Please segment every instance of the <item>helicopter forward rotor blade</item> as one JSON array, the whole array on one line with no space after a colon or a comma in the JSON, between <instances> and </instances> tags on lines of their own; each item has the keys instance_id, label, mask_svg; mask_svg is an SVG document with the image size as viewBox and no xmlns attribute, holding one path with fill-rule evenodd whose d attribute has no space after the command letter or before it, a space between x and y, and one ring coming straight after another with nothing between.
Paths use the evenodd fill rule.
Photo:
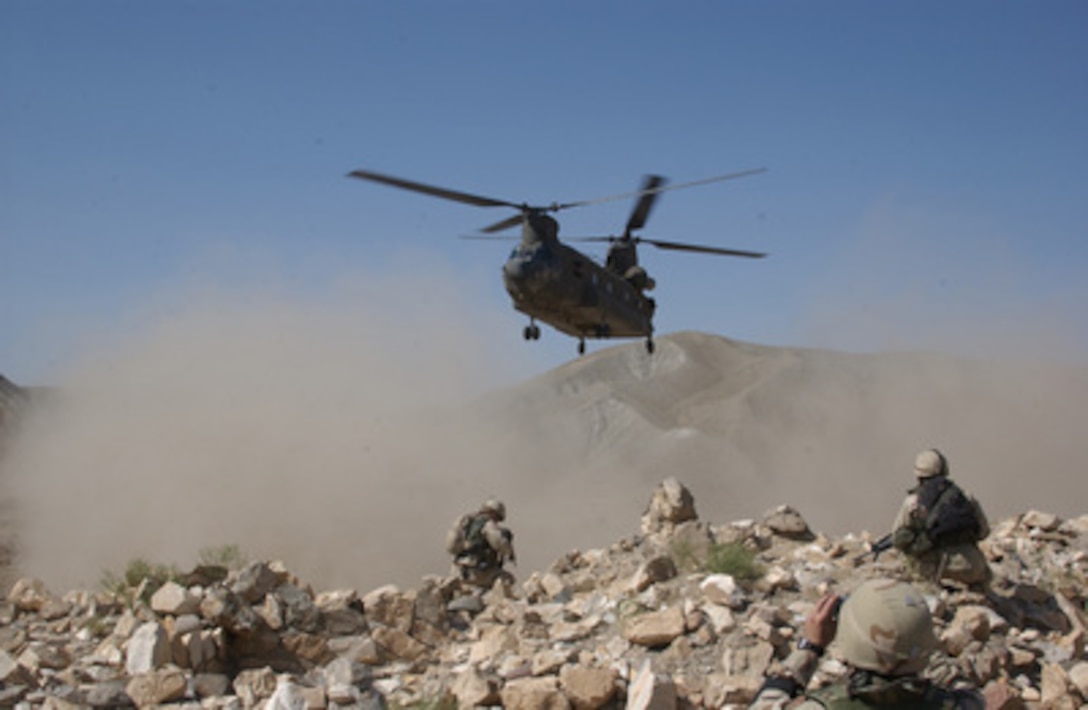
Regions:
<instances>
[{"instance_id":1,"label":"helicopter forward rotor blade","mask_svg":"<svg viewBox=\"0 0 1088 710\"><path fill-rule=\"evenodd\" d=\"M459 238L469 240L494 241L513 241L518 239L519 237L512 235L482 234L467 234L463 235L459 235Z\"/></svg>"},{"instance_id":2,"label":"helicopter forward rotor blade","mask_svg":"<svg viewBox=\"0 0 1088 710\"><path fill-rule=\"evenodd\" d=\"M762 258L767 255L763 253L707 246L639 238L637 241L647 243L659 248L665 249L722 255L755 258Z\"/></svg>"},{"instance_id":3,"label":"helicopter forward rotor blade","mask_svg":"<svg viewBox=\"0 0 1088 710\"><path fill-rule=\"evenodd\" d=\"M443 188L365 170L355 170L347 175L353 177L376 182L399 188L468 204L487 207L496 206L510 207L521 210L522 205L506 201Z\"/></svg>"},{"instance_id":4,"label":"helicopter forward rotor blade","mask_svg":"<svg viewBox=\"0 0 1088 710\"><path fill-rule=\"evenodd\" d=\"M479 231L486 234L490 234L502 231L514 226L522 223L524 219L524 215L520 213L483 228Z\"/></svg>"}]
</instances>

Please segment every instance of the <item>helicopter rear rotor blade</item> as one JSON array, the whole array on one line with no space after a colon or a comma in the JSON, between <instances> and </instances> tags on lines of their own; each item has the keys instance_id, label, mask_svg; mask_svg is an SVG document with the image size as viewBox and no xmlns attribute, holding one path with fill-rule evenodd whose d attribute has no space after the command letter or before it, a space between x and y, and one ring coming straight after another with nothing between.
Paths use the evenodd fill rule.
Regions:
<instances>
[{"instance_id":1,"label":"helicopter rear rotor blade","mask_svg":"<svg viewBox=\"0 0 1088 710\"><path fill-rule=\"evenodd\" d=\"M453 190L395 177L371 171L361 170L356 170L347 174L351 177L372 181L399 188L468 204L487 207L496 206L510 207L521 210L523 206L515 203Z\"/></svg>"},{"instance_id":2,"label":"helicopter rear rotor blade","mask_svg":"<svg viewBox=\"0 0 1088 710\"><path fill-rule=\"evenodd\" d=\"M667 182L664 177L656 175L647 175L642 184L642 194L631 214L625 229L625 235L629 236L632 232L642 229L646 222L655 201L660 193L660 188Z\"/></svg>"},{"instance_id":3,"label":"helicopter rear rotor blade","mask_svg":"<svg viewBox=\"0 0 1088 710\"><path fill-rule=\"evenodd\" d=\"M565 209L570 207L596 204L634 197L640 197L646 194L657 194L668 191L675 190L744 177L765 172L767 168L756 168L688 182L670 185L663 185L650 189L646 189L594 199L552 206L556 209Z\"/></svg>"},{"instance_id":4,"label":"helicopter rear rotor blade","mask_svg":"<svg viewBox=\"0 0 1088 710\"><path fill-rule=\"evenodd\" d=\"M708 246L639 238L637 241L647 243L659 248L663 249L732 256L754 258L763 258L767 254L751 251L730 249Z\"/></svg>"}]
</instances>

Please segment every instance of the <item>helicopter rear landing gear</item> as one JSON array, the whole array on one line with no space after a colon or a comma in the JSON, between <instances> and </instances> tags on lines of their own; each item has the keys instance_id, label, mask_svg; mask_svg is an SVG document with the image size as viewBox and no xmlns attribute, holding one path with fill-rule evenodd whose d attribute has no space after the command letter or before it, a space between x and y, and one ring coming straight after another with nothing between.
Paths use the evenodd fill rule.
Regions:
<instances>
[{"instance_id":1,"label":"helicopter rear landing gear","mask_svg":"<svg viewBox=\"0 0 1088 710\"><path fill-rule=\"evenodd\" d=\"M645 343L647 354L653 354L655 349L654 341L653 341L652 337L647 337L646 343Z\"/></svg>"},{"instance_id":2,"label":"helicopter rear landing gear","mask_svg":"<svg viewBox=\"0 0 1088 710\"><path fill-rule=\"evenodd\" d=\"M528 325L524 327L523 336L525 340L539 340L541 335L541 330L533 321Z\"/></svg>"},{"instance_id":3,"label":"helicopter rear landing gear","mask_svg":"<svg viewBox=\"0 0 1088 710\"><path fill-rule=\"evenodd\" d=\"M586 348L585 342L584 338L580 338L578 343L577 350L579 356L584 355Z\"/></svg>"}]
</instances>

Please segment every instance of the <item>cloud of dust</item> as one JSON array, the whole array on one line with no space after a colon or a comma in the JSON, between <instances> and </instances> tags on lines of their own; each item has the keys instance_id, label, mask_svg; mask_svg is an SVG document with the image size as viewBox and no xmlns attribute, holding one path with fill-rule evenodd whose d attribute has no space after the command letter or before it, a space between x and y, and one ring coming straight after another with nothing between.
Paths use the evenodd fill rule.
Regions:
<instances>
[{"instance_id":1,"label":"cloud of dust","mask_svg":"<svg viewBox=\"0 0 1088 710\"><path fill-rule=\"evenodd\" d=\"M494 333L505 324L493 309L472 301L471 291L444 269L412 263L384 274L346 274L322 293L304 293L266 283L239 285L207 284L165 297L109 342L97 344L23 426L5 464L5 483L17 506L19 572L41 577L53 587L95 587L104 571L118 573L135 558L187 568L198 562L201 550L237 544L250 559L283 559L295 573L318 585L362 587L387 583L414 584L424 573L446 574L450 563L441 546L445 530L458 515L493 495L505 498L516 517L520 501L532 499L533 471L553 468L547 441L524 441L515 427L472 414L476 397L519 376L514 349L497 347Z\"/></svg>"},{"instance_id":2,"label":"cloud of dust","mask_svg":"<svg viewBox=\"0 0 1088 710\"><path fill-rule=\"evenodd\" d=\"M805 343L817 346L859 351L890 350L926 350L988 358L1016 358L1072 363L1088 360L1088 324L1081 305L1088 299L1088 287L1078 273L1064 279L1061 271L1072 272L1054 253L1065 245L1043 248L1043 238L1034 238L1030 248L1023 244L1024 238L1010 233L986 218L943 205L914 203L902 198L889 197L873 207L855 234L830 261L836 266L817 279L804 300Z\"/></svg>"}]
</instances>

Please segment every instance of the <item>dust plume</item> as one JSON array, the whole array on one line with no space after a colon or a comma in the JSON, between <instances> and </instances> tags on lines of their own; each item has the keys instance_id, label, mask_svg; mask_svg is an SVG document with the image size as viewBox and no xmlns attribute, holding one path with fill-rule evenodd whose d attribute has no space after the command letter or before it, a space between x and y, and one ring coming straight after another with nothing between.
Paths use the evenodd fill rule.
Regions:
<instances>
[{"instance_id":1,"label":"dust plume","mask_svg":"<svg viewBox=\"0 0 1088 710\"><path fill-rule=\"evenodd\" d=\"M523 461L546 442L520 442L517 430L472 416L471 403L483 392L512 380L527 363L508 364L511 349L495 348L495 333L510 325L447 271L413 263L409 269L381 275L348 273L320 294L281 286L205 284L166 296L125 327L124 335L96 345L24 424L5 464L6 489L17 503L19 571L41 577L56 587L95 587L104 570L119 572L135 557L187 568L196 562L202 549L236 545L251 558L281 559L306 579L325 585L410 584L426 573L447 573L449 561L441 548L444 531L456 516L492 495L506 498L514 516L527 493L513 489L515 481L531 481ZM522 476L506 475L516 461Z\"/></svg>"}]
</instances>

